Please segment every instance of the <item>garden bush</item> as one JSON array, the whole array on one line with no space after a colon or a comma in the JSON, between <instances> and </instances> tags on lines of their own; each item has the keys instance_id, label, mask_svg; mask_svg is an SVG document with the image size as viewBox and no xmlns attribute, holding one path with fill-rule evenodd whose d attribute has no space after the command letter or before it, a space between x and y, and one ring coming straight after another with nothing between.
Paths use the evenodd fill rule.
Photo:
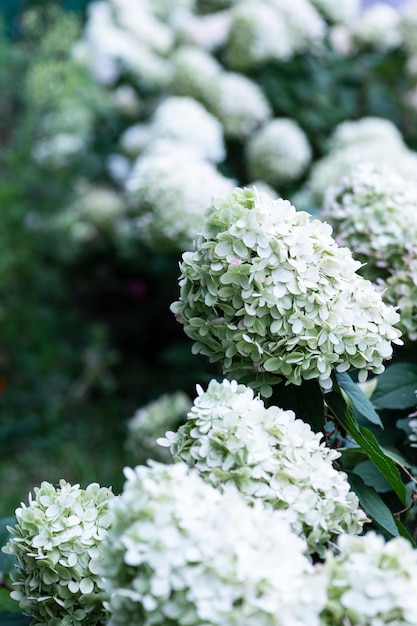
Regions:
<instances>
[{"instance_id":1,"label":"garden bush","mask_svg":"<svg viewBox=\"0 0 417 626\"><path fill-rule=\"evenodd\" d=\"M417 2L410 0L396 9L379 2L364 9L357 0L256 0L96 0L68 3L17 3L14 12L0 4L4 23L0 43L1 152L0 427L3 459L0 476L10 489L2 500L0 619L5 624L149 624L221 624L406 626L417 623L412 586L417 578L416 462L417 320L416 192L417 136Z\"/></svg>"}]
</instances>

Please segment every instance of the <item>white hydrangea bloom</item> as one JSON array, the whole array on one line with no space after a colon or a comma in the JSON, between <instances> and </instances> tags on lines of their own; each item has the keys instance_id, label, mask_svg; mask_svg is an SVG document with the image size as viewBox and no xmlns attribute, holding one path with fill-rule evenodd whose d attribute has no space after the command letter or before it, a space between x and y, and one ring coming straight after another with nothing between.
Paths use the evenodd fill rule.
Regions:
<instances>
[{"instance_id":1,"label":"white hydrangea bloom","mask_svg":"<svg viewBox=\"0 0 417 626\"><path fill-rule=\"evenodd\" d=\"M348 147L370 143L387 144L392 148L404 147L404 143L401 134L396 126L388 119L370 116L354 121L347 120L339 124L334 131L329 141L329 149L334 150L344 149Z\"/></svg>"},{"instance_id":2,"label":"white hydrangea bloom","mask_svg":"<svg viewBox=\"0 0 417 626\"><path fill-rule=\"evenodd\" d=\"M311 51L311 48L323 42L327 30L326 24L321 16L312 3L308 0L292 0L289 2L286 0L267 0L275 8L285 21L291 38L293 52L301 53Z\"/></svg>"},{"instance_id":3,"label":"white hydrangea bloom","mask_svg":"<svg viewBox=\"0 0 417 626\"><path fill-rule=\"evenodd\" d=\"M191 12L196 10L196 0L141 0L141 2L146 4L148 10L154 14L157 17L163 21L170 22L178 10L186 10ZM134 2L136 5L137 0L122 0L124 2ZM120 0L115 0L119 2Z\"/></svg>"},{"instance_id":4,"label":"white hydrangea bloom","mask_svg":"<svg viewBox=\"0 0 417 626\"><path fill-rule=\"evenodd\" d=\"M246 138L259 126L266 122L271 116L271 108L261 88L253 81L244 75L232 72L223 72L218 78L216 85L209 95L208 108L221 122L225 136L232 138Z\"/></svg>"},{"instance_id":5,"label":"white hydrangea bloom","mask_svg":"<svg viewBox=\"0 0 417 626\"><path fill-rule=\"evenodd\" d=\"M138 123L127 128L121 135L119 139L119 143L121 150L131 158L136 158L142 153L151 142L152 136L150 124Z\"/></svg>"},{"instance_id":6,"label":"white hydrangea bloom","mask_svg":"<svg viewBox=\"0 0 417 626\"><path fill-rule=\"evenodd\" d=\"M387 542L381 536L369 531L366 535L358 537L346 535L341 535L338 540L338 551L328 553L323 568L325 574L328 578L328 604L322 616L322 626L338 626L345 623L351 626L381 626L385 625L412 626L417 625L417 596L415 592L417 585L417 552L405 538L394 538Z\"/></svg>"},{"instance_id":7,"label":"white hydrangea bloom","mask_svg":"<svg viewBox=\"0 0 417 626\"><path fill-rule=\"evenodd\" d=\"M182 45L171 55L172 78L171 87L174 94L192 97L206 105L211 102L212 96L212 92L217 89L217 84L223 71L222 67L209 52L192 45Z\"/></svg>"},{"instance_id":8,"label":"white hydrangea bloom","mask_svg":"<svg viewBox=\"0 0 417 626\"><path fill-rule=\"evenodd\" d=\"M109 0L113 10L114 22L125 32L131 34L143 45L163 55L169 54L174 42L174 33L167 23L167 18L163 21L156 18L152 11L152 3L134 0Z\"/></svg>"},{"instance_id":9,"label":"white hydrangea bloom","mask_svg":"<svg viewBox=\"0 0 417 626\"><path fill-rule=\"evenodd\" d=\"M125 214L127 208L124 198L112 188L102 185L95 185L81 180L77 185L74 199L58 218L57 223L59 227L65 229L73 240L86 242L96 239L103 233L113 234L117 229L117 223Z\"/></svg>"},{"instance_id":10,"label":"white hydrangea bloom","mask_svg":"<svg viewBox=\"0 0 417 626\"><path fill-rule=\"evenodd\" d=\"M185 464L164 465L151 462L149 467L142 466L125 469L126 481L122 494L112 508L114 519L112 531L104 548L103 569L109 601L110 616L109 626L185 624L189 626L235 626L240 623L249 626L319 626L318 614L325 603L325 580L315 573L311 564L304 554L305 543L291 531L278 512L269 512L262 507L249 507L238 492L231 488L222 493L203 481L196 471L189 471Z\"/></svg>"},{"instance_id":11,"label":"white hydrangea bloom","mask_svg":"<svg viewBox=\"0 0 417 626\"><path fill-rule=\"evenodd\" d=\"M184 253L181 265L180 300L172 305L172 310L183 324L186 334L194 340L193 352L208 355L212 361L222 361L224 373L230 372L238 379L245 375L256 386L283 378L299 386L303 380L316 378L324 388L332 387L331 370L344 371L352 367L360 369L360 379L366 378L366 371L381 373L384 369L384 360L392 356L391 342L400 343L399 331L392 327L400 318L393 308L386 306L371 284L356 273L360 266L348 249L338 247L331 235L331 227L294 208L288 201L272 199L253 190L236 189L226 197L215 201L206 213L206 223L193 252Z\"/></svg>"},{"instance_id":12,"label":"white hydrangea bloom","mask_svg":"<svg viewBox=\"0 0 417 626\"><path fill-rule=\"evenodd\" d=\"M204 108L202 104L192 98L171 96L166 98L156 109L150 124L150 140L169 139L177 141L192 148L201 157L216 162L222 161L225 157L225 150L222 127L219 121Z\"/></svg>"},{"instance_id":13,"label":"white hydrangea bloom","mask_svg":"<svg viewBox=\"0 0 417 626\"><path fill-rule=\"evenodd\" d=\"M415 57L417 54L417 0L409 0L401 10L401 18L400 27L403 38L403 41L406 48L407 52L411 57Z\"/></svg>"},{"instance_id":14,"label":"white hydrangea bloom","mask_svg":"<svg viewBox=\"0 0 417 626\"><path fill-rule=\"evenodd\" d=\"M332 225L336 240L339 244L350 248L358 259L365 265L362 271L363 275L370 280L386 277L388 271L402 265L402 259L414 247L417 240L417 185L412 181L407 181L389 169L368 164L360 164L351 173L327 191L321 216Z\"/></svg>"},{"instance_id":15,"label":"white hydrangea bloom","mask_svg":"<svg viewBox=\"0 0 417 626\"><path fill-rule=\"evenodd\" d=\"M278 186L282 183L288 183L301 177L310 161L312 155L310 146L306 135L296 122L288 118L271 120L252 135L246 147L246 152L248 171L252 178L264 180L273 186Z\"/></svg>"},{"instance_id":16,"label":"white hydrangea bloom","mask_svg":"<svg viewBox=\"0 0 417 626\"><path fill-rule=\"evenodd\" d=\"M75 626L93 626L104 621L105 613L103 606L104 593L102 579L98 572L102 541L107 535L112 519L109 509L109 504L113 497L111 490L92 483L85 490L61 480L57 488L46 482L34 489L34 496L29 493L29 505L22 504L16 511L16 527L10 530L13 536L3 551L17 556L17 569L12 573L13 587L12 597L19 602L21 610L35 619L34 625L55 626L59 623Z\"/></svg>"},{"instance_id":17,"label":"white hydrangea bloom","mask_svg":"<svg viewBox=\"0 0 417 626\"><path fill-rule=\"evenodd\" d=\"M386 280L381 282L381 288L384 300L388 304L397 307L400 315L400 320L397 325L403 334L409 341L413 342L417 340L417 251L414 239L414 249L404 256L401 263L397 263L397 266Z\"/></svg>"},{"instance_id":18,"label":"white hydrangea bloom","mask_svg":"<svg viewBox=\"0 0 417 626\"><path fill-rule=\"evenodd\" d=\"M154 19L150 13L144 9L143 5L130 2L128 7L122 5L115 7L103 0L99 0L90 4L88 10L88 15L83 38L79 52L91 69L93 76L98 80L107 84L112 84L117 80L123 71L129 71L135 73L140 85L153 88L166 86L170 78L170 66L166 56L173 44L173 35L168 27Z\"/></svg>"},{"instance_id":19,"label":"white hydrangea bloom","mask_svg":"<svg viewBox=\"0 0 417 626\"><path fill-rule=\"evenodd\" d=\"M204 221L204 211L213 196L222 195L232 188L233 182L222 176L212 164L198 157L195 152L188 147L174 142L158 143L137 159L125 184L132 210L137 216L132 224L140 237L151 245L161 249L186 250L192 248L192 243L202 229Z\"/></svg>"},{"instance_id":20,"label":"white hydrangea bloom","mask_svg":"<svg viewBox=\"0 0 417 626\"><path fill-rule=\"evenodd\" d=\"M165 394L137 410L133 417L128 422L128 432L127 447L134 455L137 463L142 462L150 458L160 461L168 461L173 459L166 450L156 444L157 438L164 435L165 431L175 429L185 421L187 414L191 407L191 401L183 391L178 391L173 393Z\"/></svg>"},{"instance_id":21,"label":"white hydrangea bloom","mask_svg":"<svg viewBox=\"0 0 417 626\"><path fill-rule=\"evenodd\" d=\"M311 2L324 16L330 22L343 24L347 23L359 14L361 7L361 0L337 0L336 2L333 0L311 0Z\"/></svg>"},{"instance_id":22,"label":"white hydrangea bloom","mask_svg":"<svg viewBox=\"0 0 417 626\"><path fill-rule=\"evenodd\" d=\"M286 411L276 406L266 408L262 400L255 397L252 388L225 380L221 383L211 380L206 392L197 386L198 396L188 414L186 423L175 432L166 432L166 439L159 440L160 445L169 447L176 460L180 460L197 469L200 475L214 486L221 489L233 483L251 504L260 501L271 508L283 510L293 531L306 538L310 551L323 554L326 544L339 533L348 532L353 534L361 532L363 523L367 518L359 508L358 498L350 489L346 474L335 469L331 463L341 455L321 443L322 433L315 434L307 423L295 418L293 411Z\"/></svg>"},{"instance_id":23,"label":"white hydrangea bloom","mask_svg":"<svg viewBox=\"0 0 417 626\"><path fill-rule=\"evenodd\" d=\"M283 18L277 10L266 2L262 3L254 1L240 4L231 12L231 21L226 48L227 60L230 67L236 70L249 70L267 61L276 60L286 61L293 56L293 48L291 35Z\"/></svg>"},{"instance_id":24,"label":"white hydrangea bloom","mask_svg":"<svg viewBox=\"0 0 417 626\"><path fill-rule=\"evenodd\" d=\"M378 2L370 6L354 20L350 26L350 30L354 40L360 47L366 46L378 51L385 52L400 47L403 40L400 30L400 15L398 9L383 2Z\"/></svg>"},{"instance_id":25,"label":"white hydrangea bloom","mask_svg":"<svg viewBox=\"0 0 417 626\"><path fill-rule=\"evenodd\" d=\"M365 118L356 122L343 122L336 130L330 141L330 152L313 164L308 185L309 190L314 202L321 204L327 188L335 184L343 177L349 174L354 167L361 163L368 163L389 168L405 178L415 178L415 173L417 166L417 153L408 149L394 125L390 121L371 118Z\"/></svg>"},{"instance_id":26,"label":"white hydrangea bloom","mask_svg":"<svg viewBox=\"0 0 417 626\"><path fill-rule=\"evenodd\" d=\"M175 14L175 19L173 22L176 34L176 40L184 44L191 44L209 51L217 49L225 45L228 35L231 19L230 11L219 11L214 13L201 15L196 15L186 10L178 10Z\"/></svg>"}]
</instances>

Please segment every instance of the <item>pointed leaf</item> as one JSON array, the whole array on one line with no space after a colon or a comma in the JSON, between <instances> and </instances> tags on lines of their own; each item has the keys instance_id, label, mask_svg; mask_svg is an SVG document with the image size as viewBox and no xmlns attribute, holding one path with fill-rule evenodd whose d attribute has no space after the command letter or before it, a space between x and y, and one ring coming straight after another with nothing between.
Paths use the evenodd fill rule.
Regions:
<instances>
[{"instance_id":1,"label":"pointed leaf","mask_svg":"<svg viewBox=\"0 0 417 626\"><path fill-rule=\"evenodd\" d=\"M383 425L379 416L375 410L372 403L365 395L358 385L353 381L347 372L336 373L336 378L340 387L344 390L352 402L356 411L363 417L370 422L383 428Z\"/></svg>"},{"instance_id":2,"label":"pointed leaf","mask_svg":"<svg viewBox=\"0 0 417 626\"><path fill-rule=\"evenodd\" d=\"M414 542L407 530L395 517L373 487L366 485L360 477L352 473L349 473L349 481L353 490L358 496L361 506L369 517L392 537L402 536L408 539L414 546Z\"/></svg>"},{"instance_id":3,"label":"pointed leaf","mask_svg":"<svg viewBox=\"0 0 417 626\"><path fill-rule=\"evenodd\" d=\"M406 489L395 462L384 453L375 437L367 428L358 425L351 410L347 405L342 395L336 380L334 380L333 389L325 395L325 401L331 409L335 417L341 426L366 453L383 475L391 486L404 506L406 506L407 500Z\"/></svg>"},{"instance_id":4,"label":"pointed leaf","mask_svg":"<svg viewBox=\"0 0 417 626\"><path fill-rule=\"evenodd\" d=\"M413 407L417 404L417 398L416 394L417 386L417 365L413 363L396 363L387 367L385 371L379 375L377 385L372 397L373 404L379 408L390 409L407 409Z\"/></svg>"}]
</instances>

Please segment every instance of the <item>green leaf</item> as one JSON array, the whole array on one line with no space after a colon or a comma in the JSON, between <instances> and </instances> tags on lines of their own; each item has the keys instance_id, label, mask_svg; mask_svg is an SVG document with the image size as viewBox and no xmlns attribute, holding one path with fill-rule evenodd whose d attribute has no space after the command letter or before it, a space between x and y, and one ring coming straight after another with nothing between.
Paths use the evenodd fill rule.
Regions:
<instances>
[{"instance_id":1,"label":"green leaf","mask_svg":"<svg viewBox=\"0 0 417 626\"><path fill-rule=\"evenodd\" d=\"M347 372L340 373L336 372L336 378L340 387L344 390L352 402L356 411L363 417L370 422L383 428L383 425L379 416L370 400L366 397L360 388L351 378Z\"/></svg>"},{"instance_id":2,"label":"green leaf","mask_svg":"<svg viewBox=\"0 0 417 626\"><path fill-rule=\"evenodd\" d=\"M334 377L334 382L333 389L325 395L325 401L331 409L335 417L341 426L366 453L383 475L391 486L403 505L407 506L407 498L405 486L401 479L399 471L394 461L386 455L379 445L377 440L373 434L365 427L358 425L354 417L351 409L347 406L337 382Z\"/></svg>"},{"instance_id":3,"label":"green leaf","mask_svg":"<svg viewBox=\"0 0 417 626\"><path fill-rule=\"evenodd\" d=\"M407 530L394 516L373 487L366 485L360 477L352 473L348 473L349 481L353 490L358 496L361 506L369 517L379 526L392 537L402 536L408 539L414 546L414 542Z\"/></svg>"},{"instance_id":4,"label":"green leaf","mask_svg":"<svg viewBox=\"0 0 417 626\"><path fill-rule=\"evenodd\" d=\"M8 611L0 612L0 622L1 626L28 626L32 623L33 619L20 613Z\"/></svg>"},{"instance_id":5,"label":"green leaf","mask_svg":"<svg viewBox=\"0 0 417 626\"><path fill-rule=\"evenodd\" d=\"M374 464L369 460L365 460L360 463L353 468L353 473L359 476L364 482L367 485L374 488L377 492L382 493L386 492L391 491L391 487L385 478Z\"/></svg>"},{"instance_id":6,"label":"green leaf","mask_svg":"<svg viewBox=\"0 0 417 626\"><path fill-rule=\"evenodd\" d=\"M396 363L387 367L385 371L379 376L376 388L372 396L372 400L374 405L384 409L406 409L415 406L417 402L416 389L417 391L417 365L412 363Z\"/></svg>"},{"instance_id":7,"label":"green leaf","mask_svg":"<svg viewBox=\"0 0 417 626\"><path fill-rule=\"evenodd\" d=\"M19 604L16 600L13 600L10 596L10 591L6 588L0 588L0 613L3 611L9 611L18 612L20 611ZM3 623L0 621L1 625Z\"/></svg>"}]
</instances>

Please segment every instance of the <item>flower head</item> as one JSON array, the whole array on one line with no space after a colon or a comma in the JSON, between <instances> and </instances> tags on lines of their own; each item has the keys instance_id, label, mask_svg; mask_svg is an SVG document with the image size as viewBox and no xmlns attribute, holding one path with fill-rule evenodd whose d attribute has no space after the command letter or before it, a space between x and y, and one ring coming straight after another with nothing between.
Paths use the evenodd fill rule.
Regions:
<instances>
[{"instance_id":1,"label":"flower head","mask_svg":"<svg viewBox=\"0 0 417 626\"><path fill-rule=\"evenodd\" d=\"M291 531L279 512L270 512L262 507L249 507L238 492L231 488L222 493L204 481L195 470L190 471L185 464L164 465L152 463L148 466L125 469L126 481L123 492L113 505L114 525L104 547L102 567L109 599L110 626L136 626L140 623L159 625L174 624L232 626L237 624L275 626L318 626L318 615L325 602L323 580L315 575L311 564L304 554L305 543Z\"/></svg>"},{"instance_id":2,"label":"flower head","mask_svg":"<svg viewBox=\"0 0 417 626\"><path fill-rule=\"evenodd\" d=\"M408 181L389 169L368 164L361 164L355 168L337 184L327 190L321 217L332 225L336 239L340 245L349 247L354 253L355 258L365 264L361 273L368 279L385 278L389 270L394 269L403 264L402 260L415 245L417 238L417 187L413 181Z\"/></svg>"},{"instance_id":3,"label":"flower head","mask_svg":"<svg viewBox=\"0 0 417 626\"><path fill-rule=\"evenodd\" d=\"M249 503L261 502L270 508L282 510L293 531L306 538L310 551L322 553L328 541L340 532L360 533L366 517L360 509L357 497L350 489L346 474L335 469L332 462L341 455L321 443L322 433L315 434L307 423L295 418L295 413L275 406L266 407L261 399L255 397L252 388L225 380L221 383L212 379L206 392L198 387L198 396L188 415L186 423L175 432L168 432L161 444L169 447L174 457L197 469L200 475L214 486L221 489L234 483Z\"/></svg>"},{"instance_id":4,"label":"flower head","mask_svg":"<svg viewBox=\"0 0 417 626\"><path fill-rule=\"evenodd\" d=\"M34 497L29 496L29 505L22 504L16 511L16 527L10 531L14 534L3 551L15 555L18 563L16 571L12 573L13 587L12 597L18 601L22 610L35 619L35 623L47 626L54 626L59 623L75 626L94 626L105 621L105 612L102 605L104 595L102 581L97 569L100 556L101 543L107 534L112 520L108 506L113 496L111 490L92 483L85 490L61 480L57 488L46 482L34 490Z\"/></svg>"},{"instance_id":5,"label":"flower head","mask_svg":"<svg viewBox=\"0 0 417 626\"><path fill-rule=\"evenodd\" d=\"M128 439L127 444L129 449L135 456L138 463L150 458L161 461L167 460L168 455L163 453L167 451L157 445L156 441L158 437L162 436L166 430L172 430L176 428L185 421L185 417L191 406L191 401L184 392L178 391L177 392L163 395L139 409L128 423Z\"/></svg>"},{"instance_id":6,"label":"flower head","mask_svg":"<svg viewBox=\"0 0 417 626\"><path fill-rule=\"evenodd\" d=\"M247 146L248 173L255 179L259 178L274 186L293 181L301 177L311 159L311 149L305 134L295 121L284 118L269 121L257 131L250 139Z\"/></svg>"},{"instance_id":7,"label":"flower head","mask_svg":"<svg viewBox=\"0 0 417 626\"><path fill-rule=\"evenodd\" d=\"M411 626L417 624L417 597L415 593L417 582L417 552L406 539L398 537L386 542L384 538L370 531L366 535L358 537L347 535L339 536L337 553L328 552L322 572L328 577L328 604L322 616L322 626L338 626L345 623L355 626L380 626L384 624Z\"/></svg>"},{"instance_id":8,"label":"flower head","mask_svg":"<svg viewBox=\"0 0 417 626\"><path fill-rule=\"evenodd\" d=\"M208 355L211 361L221 361L225 373L230 372L238 379L244 375L256 387L284 378L297 386L305 379L317 379L324 388L331 387L332 368L342 372L352 367L362 371L361 378L368 370L377 373L384 371L383 361L392 355L391 342L401 343L398 330L392 327L400 318L394 310L386 306L371 284L356 273L360 266L348 249L338 247L331 235L331 227L294 208L287 200L274 200L254 190L237 188L226 197L213 203L206 213L206 222L201 236L197 239L194 252L185 253L181 264L180 299L170 307L184 325L184 330L194 341L193 351ZM269 390L261 387L262 394Z\"/></svg>"},{"instance_id":9,"label":"flower head","mask_svg":"<svg viewBox=\"0 0 417 626\"><path fill-rule=\"evenodd\" d=\"M150 151L146 152L137 159L126 182L126 187L132 210L134 216L134 228L140 238L159 249L186 250L192 248L192 243L203 227L205 208L213 196L222 195L232 188L233 183L218 172L214 165L196 155L190 147L173 141L155 143Z\"/></svg>"}]
</instances>

